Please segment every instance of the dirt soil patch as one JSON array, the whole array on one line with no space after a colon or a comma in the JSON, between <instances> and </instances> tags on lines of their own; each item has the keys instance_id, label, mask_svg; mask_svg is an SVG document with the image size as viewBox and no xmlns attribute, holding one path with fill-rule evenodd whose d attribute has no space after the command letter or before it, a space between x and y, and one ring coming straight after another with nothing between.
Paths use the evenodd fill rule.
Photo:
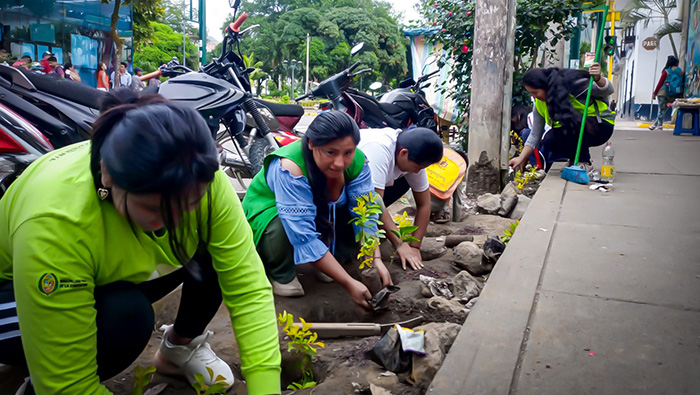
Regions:
<instances>
[{"instance_id":1,"label":"dirt soil patch","mask_svg":"<svg viewBox=\"0 0 700 395\"><path fill-rule=\"evenodd\" d=\"M299 298L275 297L275 305L278 312L286 311L311 322L367 322L384 324L398 322L422 316L425 322L450 322L462 324L465 319L446 309L435 309L428 306L428 298L422 295L424 286L419 277L423 275L439 279L450 280L460 271L452 262L453 254L451 248L440 258L425 262L425 268L419 271L403 270L398 261L391 262L390 246L382 246L383 256L395 284L402 289L391 296L388 310L378 313L365 313L351 303L345 290L336 283L322 283L317 280L311 265L298 266L298 276L306 291L306 296ZM324 339L325 347L319 350L317 358L314 362L314 374L319 383L316 388L294 392L298 394L371 394L370 386L378 386L397 394L415 395L425 393L425 388L411 385L410 373L394 374L365 358L364 354L376 344L380 336L361 338ZM118 376L104 382L108 389L117 394L130 394L133 387L133 372L136 365L146 367L153 364L153 358L162 338L161 325L174 322L181 293L177 290L154 305L156 323L152 337L146 348L132 365ZM232 393L239 395L248 394L241 374L237 343L233 334L227 309L222 305L208 328L216 334L210 338L212 349L232 367L236 380ZM472 215L463 222L440 225L430 224L429 236L444 236L454 233L475 235L477 244L489 235L501 235L513 220L487 215ZM168 383L161 395L194 394L194 390L184 378L167 376L156 373L149 387L159 383ZM291 382L300 379L295 359L286 351L288 341L280 330L280 338L283 360L283 390ZM0 394L13 394L26 375L26 370L11 368L0 373ZM396 209L392 205L392 211L397 213L402 207ZM282 393L291 394L288 389Z\"/></svg>"}]
</instances>

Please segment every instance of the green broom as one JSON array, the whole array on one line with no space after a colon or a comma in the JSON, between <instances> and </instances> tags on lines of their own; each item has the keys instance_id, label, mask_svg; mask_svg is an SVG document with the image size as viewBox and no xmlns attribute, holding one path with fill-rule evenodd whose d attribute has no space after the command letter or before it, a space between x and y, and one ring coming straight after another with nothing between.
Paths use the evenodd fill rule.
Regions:
<instances>
[{"instance_id":1,"label":"green broom","mask_svg":"<svg viewBox=\"0 0 700 395\"><path fill-rule=\"evenodd\" d=\"M588 174L585 169L578 165L583 136L584 134L585 122L587 114L587 110L589 106L591 97L592 86L594 82L593 76L590 76L588 90L586 98L577 149L573 164L563 169L561 173L561 178L573 182L581 184L588 184L590 180ZM609 4L606 0L603 17L603 23L599 31L595 58L595 62L599 62L603 38L603 34L609 8Z\"/></svg>"}]
</instances>

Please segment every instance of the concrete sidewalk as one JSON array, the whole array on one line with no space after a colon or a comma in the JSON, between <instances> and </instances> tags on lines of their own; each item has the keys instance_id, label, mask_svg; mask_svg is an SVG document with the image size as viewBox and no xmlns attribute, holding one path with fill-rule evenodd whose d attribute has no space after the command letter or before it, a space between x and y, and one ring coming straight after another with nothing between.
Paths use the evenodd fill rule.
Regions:
<instances>
[{"instance_id":1,"label":"concrete sidewalk","mask_svg":"<svg viewBox=\"0 0 700 395\"><path fill-rule=\"evenodd\" d=\"M483 292L427 393L441 395L464 394L619 394L623 393L680 394L700 394L700 202L700 138L687 135L673 136L672 131L654 132L618 124L613 140L617 173L613 192L590 191L587 186L569 183L560 178L560 170L553 169L543 183L504 254L493 271ZM592 150L594 165L601 166L601 147Z\"/></svg>"}]
</instances>

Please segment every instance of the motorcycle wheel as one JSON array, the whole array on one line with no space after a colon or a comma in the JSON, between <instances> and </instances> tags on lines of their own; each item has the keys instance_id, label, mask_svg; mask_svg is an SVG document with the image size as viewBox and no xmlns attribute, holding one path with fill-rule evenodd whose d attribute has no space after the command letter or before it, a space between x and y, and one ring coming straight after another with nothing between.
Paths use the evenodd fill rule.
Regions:
<instances>
[{"instance_id":1,"label":"motorcycle wheel","mask_svg":"<svg viewBox=\"0 0 700 395\"><path fill-rule=\"evenodd\" d=\"M253 169L253 173L256 174L262 169L264 159L267 155L275 150L275 147L272 147L266 138L258 138L251 144L249 153L249 158Z\"/></svg>"}]
</instances>

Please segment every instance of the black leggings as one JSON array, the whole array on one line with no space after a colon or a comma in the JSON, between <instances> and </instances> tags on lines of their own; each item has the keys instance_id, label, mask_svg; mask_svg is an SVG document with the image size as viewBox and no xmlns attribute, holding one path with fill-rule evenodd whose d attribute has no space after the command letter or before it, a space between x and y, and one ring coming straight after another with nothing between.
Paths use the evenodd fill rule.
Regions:
<instances>
[{"instance_id":1,"label":"black leggings","mask_svg":"<svg viewBox=\"0 0 700 395\"><path fill-rule=\"evenodd\" d=\"M546 170L549 170L553 162L558 160L567 159L574 160L578 144L580 130L574 131L566 131L562 128L554 128L545 134L542 140L542 150L545 155L547 164ZM609 140L613 133L614 129L614 125L603 120L599 123L595 117L587 117L582 141L579 162L591 162L590 147L596 147L602 145Z\"/></svg>"},{"instance_id":2,"label":"black leggings","mask_svg":"<svg viewBox=\"0 0 700 395\"><path fill-rule=\"evenodd\" d=\"M174 325L174 330L179 336L193 338L202 334L221 304L222 298L217 276L208 253L204 252L196 254L194 259L201 267L201 280L194 279L184 268L157 279L137 284L121 281L94 288L97 332L97 374L102 382L118 374L131 365L145 348L154 328L154 314L151 304L167 295L181 284L183 285L178 312ZM0 363L11 365L26 365L21 344L21 337L14 337L0 341ZM13 285L10 281L0 285L0 305L8 306L14 302ZM15 309L7 309L4 313L17 315ZM0 337L4 329L0 326Z\"/></svg>"}]
</instances>

